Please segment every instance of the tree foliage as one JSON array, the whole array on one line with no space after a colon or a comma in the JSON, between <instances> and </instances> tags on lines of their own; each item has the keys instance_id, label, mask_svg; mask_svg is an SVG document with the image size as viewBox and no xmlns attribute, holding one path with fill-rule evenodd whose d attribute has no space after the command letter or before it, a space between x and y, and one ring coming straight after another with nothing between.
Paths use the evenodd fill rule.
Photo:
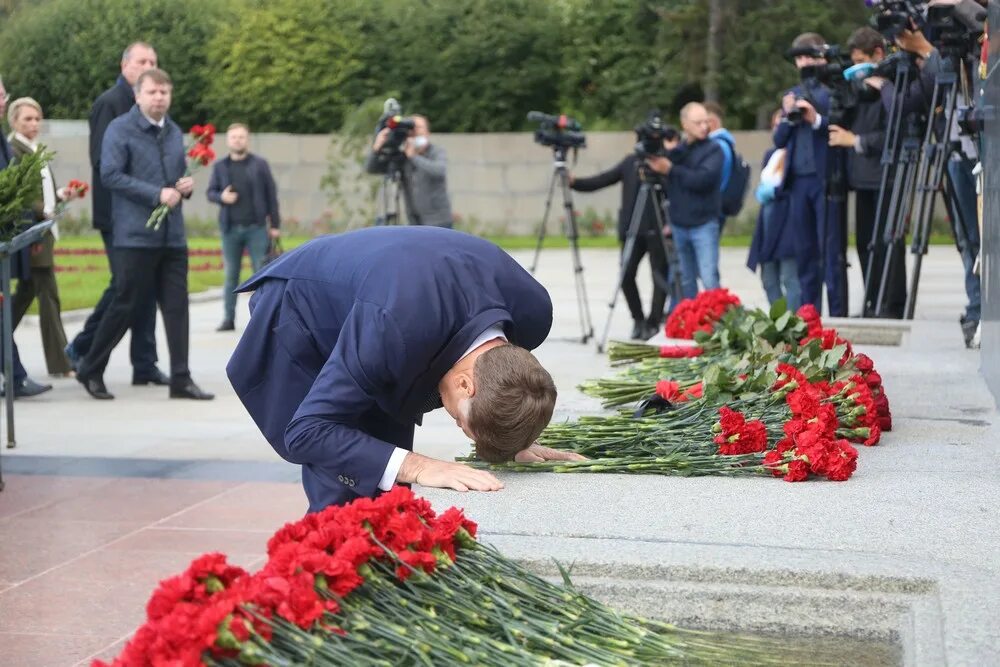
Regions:
<instances>
[{"instance_id":1,"label":"tree foliage","mask_svg":"<svg viewBox=\"0 0 1000 667\"><path fill-rule=\"evenodd\" d=\"M673 116L684 102L701 98L708 70L707 44L711 6L720 32L717 85L730 128L754 128L777 101L779 93L795 80L795 70L783 55L797 33L818 31L831 42L840 42L867 18L863 3L814 0L426 0L170 0L41 0L29 3L7 0L0 9L14 8L0 31L0 71L11 94L37 97L50 117L85 117L94 98L115 79L122 47L139 38L155 44L163 67L175 77L174 117L184 124L210 119L220 125L241 119L257 130L322 133L337 130L360 103L398 90L405 111L425 113L438 131L497 131L526 129L525 113L531 109L576 114L590 130L631 128L654 105Z\"/></svg>"}]
</instances>

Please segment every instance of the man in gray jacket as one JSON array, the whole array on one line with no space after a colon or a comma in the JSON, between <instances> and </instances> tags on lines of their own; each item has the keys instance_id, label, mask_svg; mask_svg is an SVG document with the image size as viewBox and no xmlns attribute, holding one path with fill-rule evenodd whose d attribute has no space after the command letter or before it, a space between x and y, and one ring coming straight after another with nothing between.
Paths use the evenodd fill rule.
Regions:
<instances>
[{"instance_id":1,"label":"man in gray jacket","mask_svg":"<svg viewBox=\"0 0 1000 667\"><path fill-rule=\"evenodd\" d=\"M136 106L109 124L102 143L101 180L112 196L113 243L118 259L120 280L115 281L115 294L97 329L91 349L79 363L77 378L93 398L112 399L103 381L103 374L111 354L135 317L140 300L144 294L155 292L165 327L170 357L170 397L203 400L215 398L193 383L188 367L189 322L187 277L188 259L181 201L191 195L195 182L187 174L183 132L167 115L171 100L172 82L166 72L153 68L141 74L136 83ZM157 227L147 225L152 213L161 204L170 208Z\"/></svg>"},{"instance_id":2,"label":"man in gray jacket","mask_svg":"<svg viewBox=\"0 0 1000 667\"><path fill-rule=\"evenodd\" d=\"M445 149L430 143L429 123L424 116L414 115L414 128L404 145L402 156L395 158L387 157L381 151L392 130L384 127L377 135L365 163L365 169L370 173L387 173L392 159L403 159L402 168L405 203L410 224L452 227L452 216L446 178L447 166Z\"/></svg>"}]
</instances>

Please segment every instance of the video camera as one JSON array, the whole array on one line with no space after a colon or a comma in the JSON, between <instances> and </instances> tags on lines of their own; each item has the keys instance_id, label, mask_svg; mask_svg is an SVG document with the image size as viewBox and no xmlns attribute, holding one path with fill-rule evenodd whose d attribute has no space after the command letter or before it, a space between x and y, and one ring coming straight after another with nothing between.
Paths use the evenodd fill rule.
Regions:
<instances>
[{"instance_id":1,"label":"video camera","mask_svg":"<svg viewBox=\"0 0 1000 667\"><path fill-rule=\"evenodd\" d=\"M637 139L634 149L635 155L641 159L649 157L665 155L666 150L663 144L665 140L673 141L680 136L677 129L663 122L659 112L654 110L647 117L646 121L634 128Z\"/></svg>"},{"instance_id":2,"label":"video camera","mask_svg":"<svg viewBox=\"0 0 1000 667\"><path fill-rule=\"evenodd\" d=\"M379 150L379 154L384 157L394 157L402 154L402 146L415 128L415 123L412 117L404 117L400 115L395 115L386 119L384 123L384 127L389 129L390 131L385 141Z\"/></svg>"},{"instance_id":3,"label":"video camera","mask_svg":"<svg viewBox=\"0 0 1000 667\"><path fill-rule=\"evenodd\" d=\"M564 114L558 115L552 115L537 111L530 111L527 115L527 120L539 123L539 128L535 130L534 138L535 142L543 146L548 146L565 149L572 148L586 148L586 138L581 125L574 119Z\"/></svg>"},{"instance_id":4,"label":"video camera","mask_svg":"<svg viewBox=\"0 0 1000 667\"><path fill-rule=\"evenodd\" d=\"M894 41L903 31L916 29L923 30L925 26L924 7L926 3L914 2L910 0L865 0L865 5L876 11L871 20L871 25L890 41Z\"/></svg>"}]
</instances>

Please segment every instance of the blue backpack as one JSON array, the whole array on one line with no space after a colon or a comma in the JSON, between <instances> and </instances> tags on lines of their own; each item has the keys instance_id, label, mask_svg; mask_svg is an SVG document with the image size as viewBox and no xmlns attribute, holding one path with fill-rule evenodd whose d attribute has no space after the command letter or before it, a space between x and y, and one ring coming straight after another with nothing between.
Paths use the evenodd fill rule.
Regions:
<instances>
[{"instance_id":1,"label":"blue backpack","mask_svg":"<svg viewBox=\"0 0 1000 667\"><path fill-rule=\"evenodd\" d=\"M726 137L717 137L727 143L733 156L732 167L728 180L721 192L722 214L727 217L733 217L740 213L744 205L751 178L751 167L743 157L736 151L734 143Z\"/></svg>"}]
</instances>

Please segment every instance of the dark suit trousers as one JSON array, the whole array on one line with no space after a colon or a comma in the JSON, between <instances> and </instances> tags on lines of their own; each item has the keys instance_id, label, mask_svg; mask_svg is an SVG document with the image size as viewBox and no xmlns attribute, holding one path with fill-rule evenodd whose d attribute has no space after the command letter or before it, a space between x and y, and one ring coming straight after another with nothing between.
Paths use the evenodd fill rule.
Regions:
<instances>
[{"instance_id":1,"label":"dark suit trousers","mask_svg":"<svg viewBox=\"0 0 1000 667\"><path fill-rule=\"evenodd\" d=\"M878 190L857 190L855 203L857 252L859 256L866 292L871 297L871 311L875 307L884 269L885 247L882 235L884 231L881 224L876 228ZM892 246L892 266L885 299L884 314L892 318L901 319L904 313L907 292L904 241L900 240ZM871 276L867 273L870 259L869 244L877 228L880 236L876 241ZM864 316L874 316L874 312L869 312L867 304ZM869 280L873 280L874 284L869 288Z\"/></svg>"},{"instance_id":2,"label":"dark suit trousers","mask_svg":"<svg viewBox=\"0 0 1000 667\"><path fill-rule=\"evenodd\" d=\"M139 301L136 310L136 315L131 327L130 358L136 376L151 376L155 370L158 361L155 336L156 322L156 294L151 292ZM111 281L80 332L72 342L73 349L81 359L86 356L91 348L97 329L115 293L118 268L112 241L112 234L108 230L101 233L111 273Z\"/></svg>"},{"instance_id":3,"label":"dark suit trousers","mask_svg":"<svg viewBox=\"0 0 1000 667\"><path fill-rule=\"evenodd\" d=\"M57 284L53 266L31 268L31 281L20 280L12 302L13 326L16 328L33 301L37 298L39 305L39 321L47 369L50 374L64 374L70 372L72 368L64 350L66 346L66 337L61 318L60 302Z\"/></svg>"},{"instance_id":4,"label":"dark suit trousers","mask_svg":"<svg viewBox=\"0 0 1000 667\"><path fill-rule=\"evenodd\" d=\"M663 321L666 294L659 284L667 273L667 264L662 244L656 237L657 231L642 229L637 233L632 253L624 267L624 273L621 288L633 320L640 320L644 318L642 305L636 282L638 267L642 257L648 254L653 281L653 294L651 303L649 321L658 327Z\"/></svg>"},{"instance_id":5,"label":"dark suit trousers","mask_svg":"<svg viewBox=\"0 0 1000 667\"><path fill-rule=\"evenodd\" d=\"M154 293L162 315L170 354L170 375L172 384L183 384L190 376L188 363L189 324L187 277L188 267L187 248L115 248L117 266L114 294L96 330L90 352L80 361L79 374L82 378L102 376L112 352L138 315L143 300L149 293Z\"/></svg>"}]
</instances>

